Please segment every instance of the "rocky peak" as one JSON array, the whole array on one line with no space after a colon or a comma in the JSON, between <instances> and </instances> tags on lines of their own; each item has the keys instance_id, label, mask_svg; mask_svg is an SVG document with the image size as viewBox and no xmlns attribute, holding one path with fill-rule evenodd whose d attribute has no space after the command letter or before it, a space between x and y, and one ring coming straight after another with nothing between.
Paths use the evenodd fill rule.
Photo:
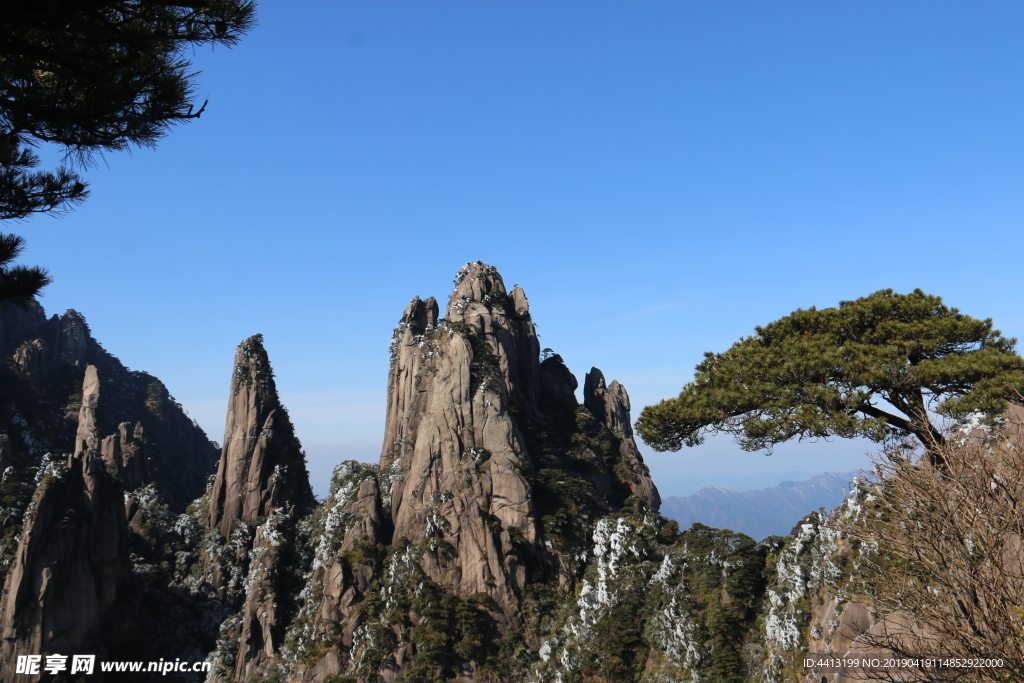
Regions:
<instances>
[{"instance_id":1,"label":"rocky peak","mask_svg":"<svg viewBox=\"0 0 1024 683\"><path fill-rule=\"evenodd\" d=\"M405 539L415 544L443 541L451 551L433 554L422 563L427 576L461 595L488 593L502 606L514 602L514 591L526 580L521 564L516 561L512 537L536 541L537 526L524 473L530 467L523 442L509 411L514 396L526 395L536 376L538 346L532 324L511 310L501 276L491 267L477 261L461 269L443 321L430 325L436 303L413 298L402 317L393 340L385 439L381 460L384 499L390 503L394 540Z\"/></svg>"},{"instance_id":2,"label":"rocky peak","mask_svg":"<svg viewBox=\"0 0 1024 683\"><path fill-rule=\"evenodd\" d=\"M630 406L629 398L624 387L616 381L607 386L603 373L598 368L594 367L586 375L584 385L584 405L615 434L621 438L632 438L633 434L629 416Z\"/></svg>"},{"instance_id":3,"label":"rocky peak","mask_svg":"<svg viewBox=\"0 0 1024 683\"><path fill-rule=\"evenodd\" d=\"M87 447L100 450L100 436L117 433L121 422L131 423L132 438L137 424L145 424L148 460L151 466L144 478L156 480L173 508L180 511L203 491L216 462L216 450L200 427L191 420L158 379L143 372L131 371L93 339L84 317L74 309L48 318L37 301L31 301L24 307L0 305L0 347L9 362L0 365L0 421L9 437L19 466L36 467L45 453L81 451L78 432L89 439ZM92 388L95 401L102 385L102 411L86 410L87 427L80 431L80 389L90 364L99 379ZM0 537L0 556L5 542Z\"/></svg>"},{"instance_id":4,"label":"rocky peak","mask_svg":"<svg viewBox=\"0 0 1024 683\"><path fill-rule=\"evenodd\" d=\"M495 268L482 262L478 261L469 263L462 267L457 274L453 291L449 298L445 316L447 320L458 321L463 320L468 304L474 303L481 303L488 307L497 306L504 307L507 302L507 293L502 278Z\"/></svg>"},{"instance_id":5,"label":"rocky peak","mask_svg":"<svg viewBox=\"0 0 1024 683\"><path fill-rule=\"evenodd\" d=\"M542 368L539 343L525 292L517 286L510 295L495 268L477 261L460 269L444 318L431 325L434 300L415 297L407 306L393 338L385 439L380 465L383 494L393 521L393 540L430 545L435 538L447 551L424 555L420 565L426 576L463 597L483 592L504 608L507 626L516 622L516 595L526 583L526 565L547 553L541 540L542 526L531 481L535 468L544 468L554 487L566 474L590 481L605 510L622 504L617 493L628 480L630 490L647 507L657 507L658 497L629 429L628 398L619 383L591 391L594 401L602 400L596 419L607 424L616 443L602 448L617 449L614 468L594 453L583 459L596 464L580 472L568 450L574 448L577 402L573 393L578 383L557 355L546 359ZM613 439L594 434L587 443Z\"/></svg>"},{"instance_id":6,"label":"rocky peak","mask_svg":"<svg viewBox=\"0 0 1024 683\"><path fill-rule=\"evenodd\" d=\"M61 317L55 314L48 319L39 303L34 300L23 306L0 304L0 348L4 355L37 355L45 349L46 355L46 370L51 371L61 363L79 365L85 361L89 353L90 330L83 316L70 308ZM35 349L19 350L27 342L33 342Z\"/></svg>"},{"instance_id":7,"label":"rocky peak","mask_svg":"<svg viewBox=\"0 0 1024 683\"><path fill-rule=\"evenodd\" d=\"M59 331L57 335L56 356L58 362L70 365L78 365L85 361L89 350L90 330L83 316L73 309L69 309L65 314L58 319L56 315L51 319L51 327L56 327Z\"/></svg>"},{"instance_id":8,"label":"rocky peak","mask_svg":"<svg viewBox=\"0 0 1024 683\"><path fill-rule=\"evenodd\" d=\"M66 467L55 466L41 481L30 506L7 583L0 622L0 661L13 662L21 654L101 653L131 638L130 610L117 608L131 581L127 523L125 517L123 490L118 480L110 476L101 460L87 450L71 455ZM15 680L12 667L0 670L0 681Z\"/></svg>"},{"instance_id":9,"label":"rocky peak","mask_svg":"<svg viewBox=\"0 0 1024 683\"><path fill-rule=\"evenodd\" d=\"M488 375L493 379L502 381L507 394L515 403L528 404L535 402L539 370L539 341L529 313L529 307L525 292L517 286L510 297L500 275L494 267L477 260L462 267L456 277L455 286L447 304L445 321L450 328L460 331L473 346L477 375Z\"/></svg>"},{"instance_id":10,"label":"rocky peak","mask_svg":"<svg viewBox=\"0 0 1024 683\"><path fill-rule=\"evenodd\" d=\"M315 500L311 490L303 452L285 407L281 403L261 334L244 340L236 350L230 388L225 433L218 467L210 493L208 527L221 535L219 541L211 538L202 559L206 584L219 599L240 610L227 649L235 667L233 672L221 671L218 675L240 681L258 678L261 665L280 651L293 597L286 586L291 573L299 571L296 548L296 523L312 510Z\"/></svg>"},{"instance_id":11,"label":"rocky peak","mask_svg":"<svg viewBox=\"0 0 1024 683\"><path fill-rule=\"evenodd\" d=\"M99 438L97 430L97 414L100 397L100 382L97 369L94 365L87 365L82 388L82 395L78 418L78 425L74 452L76 456L90 452L94 453L99 450Z\"/></svg>"},{"instance_id":12,"label":"rocky peak","mask_svg":"<svg viewBox=\"0 0 1024 683\"><path fill-rule=\"evenodd\" d=\"M634 496L647 507L656 511L661 505L660 495L650 476L649 469L644 463L634 438L630 418L630 400L625 388L617 381L612 381L611 385L606 385L603 373L597 368L592 368L586 376L584 386L584 404L598 420L602 422L619 440L619 454L623 465L628 473L625 477Z\"/></svg>"},{"instance_id":13,"label":"rocky peak","mask_svg":"<svg viewBox=\"0 0 1024 683\"><path fill-rule=\"evenodd\" d=\"M259 334L241 342L236 352L230 388L225 433L210 503L209 527L218 529L225 538L230 537L236 521L254 524L270 517L277 508L295 508L306 513L314 502L302 449L286 410L280 402L268 357Z\"/></svg>"},{"instance_id":14,"label":"rocky peak","mask_svg":"<svg viewBox=\"0 0 1024 683\"><path fill-rule=\"evenodd\" d=\"M528 301L525 292L522 288L517 286L513 290L509 295L509 299L512 310L520 317L525 318L530 315Z\"/></svg>"},{"instance_id":15,"label":"rocky peak","mask_svg":"<svg viewBox=\"0 0 1024 683\"><path fill-rule=\"evenodd\" d=\"M406 325L413 335L421 335L437 323L439 307L433 296L422 302L417 295L408 304L402 318L401 323Z\"/></svg>"},{"instance_id":16,"label":"rocky peak","mask_svg":"<svg viewBox=\"0 0 1024 683\"><path fill-rule=\"evenodd\" d=\"M542 406L551 411L574 409L578 406L575 392L578 387L578 380L567 367L561 357L555 353L541 361L539 374L540 384L539 398Z\"/></svg>"}]
</instances>

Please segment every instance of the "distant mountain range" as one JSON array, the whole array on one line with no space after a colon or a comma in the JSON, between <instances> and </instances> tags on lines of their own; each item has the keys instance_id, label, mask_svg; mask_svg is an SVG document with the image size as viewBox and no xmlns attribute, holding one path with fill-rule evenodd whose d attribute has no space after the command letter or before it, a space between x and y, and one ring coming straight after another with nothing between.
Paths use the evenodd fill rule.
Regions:
<instances>
[{"instance_id":1,"label":"distant mountain range","mask_svg":"<svg viewBox=\"0 0 1024 683\"><path fill-rule=\"evenodd\" d=\"M851 480L862 473L855 471L841 473L828 472L803 482L785 481L774 487L744 492L715 487L705 487L692 495L681 497L667 497L660 508L662 514L679 522L680 529L684 530L697 522L713 528L728 529L748 535L757 540L761 540L770 535L787 535L798 521L811 512L820 508L833 509L846 497Z\"/></svg>"}]
</instances>

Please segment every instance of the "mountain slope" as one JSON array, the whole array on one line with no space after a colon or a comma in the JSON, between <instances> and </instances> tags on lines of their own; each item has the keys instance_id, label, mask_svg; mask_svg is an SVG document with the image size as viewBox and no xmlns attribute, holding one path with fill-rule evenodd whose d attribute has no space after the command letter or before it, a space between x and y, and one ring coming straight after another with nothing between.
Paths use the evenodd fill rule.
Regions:
<instances>
[{"instance_id":1,"label":"mountain slope","mask_svg":"<svg viewBox=\"0 0 1024 683\"><path fill-rule=\"evenodd\" d=\"M217 461L217 449L200 427L188 416L159 379L147 373L130 370L95 340L84 317L74 310L47 318L39 302L32 301L24 307L0 304L0 432L7 435L11 453L11 462L19 472L39 466L44 453L59 454L73 451L86 368L89 364L96 368L101 396L94 426L100 435L118 435L122 423L142 426L151 470L147 474L156 481L174 511L180 511L202 493Z\"/></svg>"},{"instance_id":2,"label":"mountain slope","mask_svg":"<svg viewBox=\"0 0 1024 683\"><path fill-rule=\"evenodd\" d=\"M790 538L772 536L759 543L741 533L694 524L684 531L658 512L661 499L632 437L628 392L594 367L585 376L582 405L576 397L577 380L557 354L542 354L524 291L507 291L496 269L476 261L460 270L443 319L436 299L412 299L393 336L386 426L380 464L345 462L336 467L327 501L314 504L300 444L276 390L268 358L257 335L243 342L235 358L224 443L214 482L178 516L162 493L159 427L115 423L137 409L140 374L129 372L94 342L79 315L71 312L49 324L38 309L22 319L0 317L0 349L16 351L0 372L0 465L6 465L0 483L0 569L9 568L0 602L0 661L25 653L95 653L98 660L198 661L205 658L213 670L183 676L194 683L390 683L633 682L781 683L805 678L804 657L817 652L840 656L852 646L846 631L875 624L862 607L841 603L832 588L857 561L856 550L816 512L805 516ZM851 475L829 475L747 494L718 490L701 518L711 522L713 509L798 515L819 505ZM0 669L1 683L42 683L51 677ZM169 436L195 435L197 428L183 415L166 423ZM157 483L134 487L128 474L153 464ZM866 493L859 490L836 514L857 515ZM148 672L132 678L143 683L164 678ZM175 413L170 400L157 417Z\"/></svg>"}]
</instances>

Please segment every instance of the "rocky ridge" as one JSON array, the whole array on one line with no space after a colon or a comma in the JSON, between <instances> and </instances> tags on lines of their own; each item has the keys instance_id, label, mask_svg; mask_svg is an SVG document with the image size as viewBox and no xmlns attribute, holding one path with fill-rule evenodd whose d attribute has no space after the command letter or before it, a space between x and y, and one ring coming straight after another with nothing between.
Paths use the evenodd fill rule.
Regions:
<instances>
[{"instance_id":1,"label":"rocky ridge","mask_svg":"<svg viewBox=\"0 0 1024 683\"><path fill-rule=\"evenodd\" d=\"M861 614L844 607L834 587L856 555L815 513L801 522L795 537L769 537L763 541L697 524L685 531L659 513L660 498L632 436L627 392L595 368L585 375L582 405L574 395L579 383L559 355L541 349L524 290L507 291L497 270L477 261L460 269L442 319L436 299L412 298L393 335L385 435L379 464L343 462L335 470L327 500L314 504L300 443L275 388L268 357L258 334L239 345L232 374L225 434L216 474L204 493L178 515L153 484L127 490L154 451L149 424L104 421L108 398L102 366L84 364L75 432L67 438L67 460L48 457L41 465L2 600L0 657L68 648L108 656L131 649L133 657L210 659L210 682L267 680L318 683L462 681L753 681L779 683L804 676L799 661L806 649L840 654L849 644L835 631ZM21 346L20 382L32 389L44 345ZM13 439L0 439L0 461L14 460L28 433L47 424L27 422ZM56 568L66 573L70 593L45 580ZM132 631L150 633L150 642L132 642ZM18 318L3 330L21 329Z\"/></svg>"},{"instance_id":2,"label":"rocky ridge","mask_svg":"<svg viewBox=\"0 0 1024 683\"><path fill-rule=\"evenodd\" d=\"M842 473L826 473L805 481L785 481L774 487L744 492L715 487L705 487L689 496L669 497L662 504L662 514L677 521L683 529L696 522L719 528L726 528L746 534L758 541L772 535L789 535L794 527L809 511L821 508L829 510L841 504L851 488L850 483L859 473L853 471Z\"/></svg>"},{"instance_id":3,"label":"rocky ridge","mask_svg":"<svg viewBox=\"0 0 1024 683\"><path fill-rule=\"evenodd\" d=\"M93 652L106 655L121 648L134 638L130 627L135 604L128 596L132 589L132 566L129 554L128 526L125 514L123 481L116 477L104 455L121 456L110 447L101 453L96 421L101 389L95 366L86 367L74 450L65 463L48 458L37 474L38 484L27 510L24 525L6 583L3 606L0 610L0 661L13 662L20 655L72 652ZM6 667L0 673L0 681L14 680L14 669ZM114 443L105 438L102 445Z\"/></svg>"},{"instance_id":4,"label":"rocky ridge","mask_svg":"<svg viewBox=\"0 0 1024 683\"><path fill-rule=\"evenodd\" d=\"M288 616L287 606L293 599L288 586L289 573L296 571L295 529L297 521L309 515L315 502L306 468L305 457L287 412L278 396L271 368L260 334L243 341L236 353L230 388L225 434L219 463L206 503L208 513L201 559L203 566L202 588L231 607L240 607L232 628L225 635L230 644L225 645L234 663L234 680L248 680L266 660L280 651ZM237 638L237 651L229 642Z\"/></svg>"},{"instance_id":5,"label":"rocky ridge","mask_svg":"<svg viewBox=\"0 0 1024 683\"><path fill-rule=\"evenodd\" d=\"M187 416L160 380L146 373L129 370L115 357L107 352L93 337L84 317L74 310L47 318L39 303L32 301L24 307L0 305L0 354L9 361L0 365L0 433L8 436L13 461L21 472L38 466L45 453L73 452L86 367L94 365L104 396L104 408L96 414L97 428L105 435L117 436L117 445L112 442L106 448L131 461L143 439L147 444L147 472L131 466L126 476L143 478L126 482L132 487L155 479L173 509L180 511L203 492L216 461L216 448L197 424ZM126 431L122 436L119 424L126 423Z\"/></svg>"}]
</instances>

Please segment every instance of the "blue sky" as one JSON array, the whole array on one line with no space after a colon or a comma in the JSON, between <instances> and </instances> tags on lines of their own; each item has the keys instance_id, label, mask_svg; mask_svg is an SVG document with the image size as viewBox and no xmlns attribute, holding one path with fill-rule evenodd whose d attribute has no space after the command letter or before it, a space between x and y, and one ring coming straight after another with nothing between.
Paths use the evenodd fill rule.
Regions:
<instances>
[{"instance_id":1,"label":"blue sky","mask_svg":"<svg viewBox=\"0 0 1024 683\"><path fill-rule=\"evenodd\" d=\"M157 374L215 440L221 439L233 348L251 333L263 332L281 390L308 453L315 489L323 494L332 465L345 458L376 460L380 450L390 333L412 295L446 297L456 270L468 260L485 260L526 289L544 346L559 352L579 378L593 365L626 384L635 409L678 393L705 350L722 351L742 335L799 307L828 306L887 287L903 292L919 287L976 317L991 317L1005 334L1024 338L1019 275L1024 235L1024 88L1024 6L1019 3L873 2L319 2L263 0L258 27L235 48L197 51L198 95L211 101L200 120L173 130L156 149L109 155L89 171L92 199L64 218L39 217L7 227L30 241L24 262L48 267L55 280L42 301L50 313L72 308L83 312L100 342L130 367ZM683 495L707 484L745 488L861 466L872 444L847 442L788 445L769 458L743 452L726 439L668 455L644 450L663 495Z\"/></svg>"}]
</instances>

